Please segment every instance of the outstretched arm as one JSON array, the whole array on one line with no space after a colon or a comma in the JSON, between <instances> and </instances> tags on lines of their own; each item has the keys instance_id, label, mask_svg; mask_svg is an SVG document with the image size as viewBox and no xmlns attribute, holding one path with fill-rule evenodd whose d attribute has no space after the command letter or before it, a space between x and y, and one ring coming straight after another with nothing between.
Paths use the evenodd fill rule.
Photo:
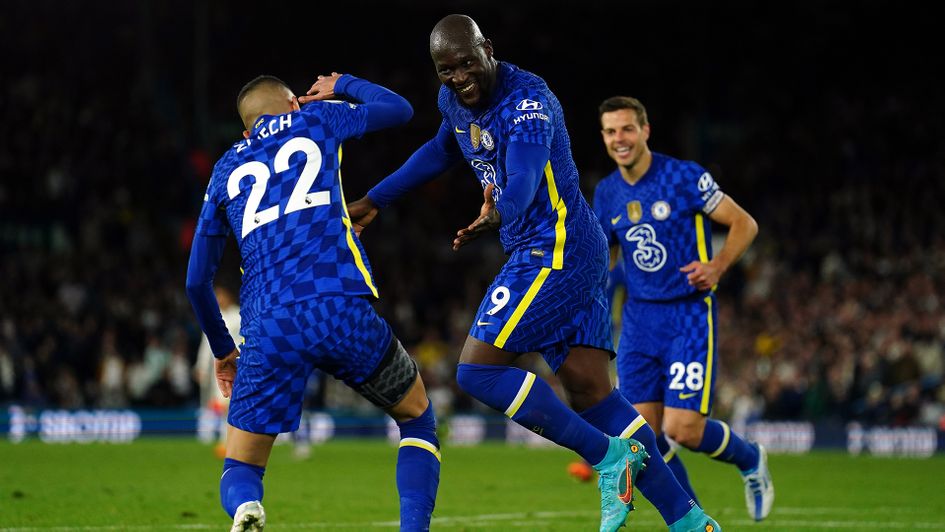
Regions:
<instances>
[{"instance_id":1,"label":"outstretched arm","mask_svg":"<svg viewBox=\"0 0 945 532\"><path fill-rule=\"evenodd\" d=\"M459 160L461 156L448 123L444 120L441 124L436 136L422 146L397 170L382 180L363 197L347 205L348 214L357 235L375 218L380 208L385 207L407 192L424 184L443 173Z\"/></svg>"},{"instance_id":2,"label":"outstretched arm","mask_svg":"<svg viewBox=\"0 0 945 532\"><path fill-rule=\"evenodd\" d=\"M366 196L373 204L376 209L385 207L407 192L424 184L443 173L460 159L461 155L448 123L444 119L435 137L423 145L397 170L385 178L370 190ZM352 221L356 221L352 214Z\"/></svg>"},{"instance_id":3,"label":"outstretched arm","mask_svg":"<svg viewBox=\"0 0 945 532\"><path fill-rule=\"evenodd\" d=\"M413 110L408 101L396 93L382 86L348 74L341 74L333 72L331 76L319 76L305 95L298 98L299 103L303 104L315 101L336 99L340 97L346 97L362 104L367 111L365 133L405 124L413 115Z\"/></svg>"}]
</instances>

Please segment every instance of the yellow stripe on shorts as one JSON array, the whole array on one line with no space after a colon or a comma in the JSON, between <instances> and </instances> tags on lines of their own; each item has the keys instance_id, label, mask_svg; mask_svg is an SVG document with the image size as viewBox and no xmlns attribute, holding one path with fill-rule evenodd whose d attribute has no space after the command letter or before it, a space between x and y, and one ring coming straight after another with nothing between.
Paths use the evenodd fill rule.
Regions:
<instances>
[{"instance_id":1,"label":"yellow stripe on shorts","mask_svg":"<svg viewBox=\"0 0 945 532\"><path fill-rule=\"evenodd\" d=\"M527 309L552 270L551 268L543 267L540 271L509 319L505 324L499 334L494 344L498 348L502 349L516 326Z\"/></svg>"},{"instance_id":2,"label":"yellow stripe on shorts","mask_svg":"<svg viewBox=\"0 0 945 532\"><path fill-rule=\"evenodd\" d=\"M708 342L705 373L705 380L703 388L700 409L700 413L704 415L709 415L709 402L711 394L711 387L713 374L714 352L714 340L712 312L712 297L708 296L704 298L707 307Z\"/></svg>"}]
</instances>

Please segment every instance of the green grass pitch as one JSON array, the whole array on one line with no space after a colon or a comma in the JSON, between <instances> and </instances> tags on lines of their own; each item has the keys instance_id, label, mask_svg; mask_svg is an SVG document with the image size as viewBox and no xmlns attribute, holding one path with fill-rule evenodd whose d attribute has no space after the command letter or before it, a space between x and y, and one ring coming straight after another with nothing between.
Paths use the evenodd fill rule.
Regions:
<instances>
[{"instance_id":1,"label":"green grass pitch","mask_svg":"<svg viewBox=\"0 0 945 532\"><path fill-rule=\"evenodd\" d=\"M33 441L17 444L0 441L0 532L52 531L227 530L230 522L218 504L218 483L222 463L213 457L211 448L188 439L148 439L128 444L51 445ZM819 452L801 456L771 455L770 460L778 496L770 519L757 525L747 518L740 479L733 468L690 453L682 455L704 506L728 530L945 530L945 455L926 460L852 457L840 452ZM538 530L557 531L597 530L598 496L595 483L577 483L564 473L574 455L561 449L532 449L491 443L474 447L447 447L443 453L442 478L432 529L456 531ZM267 530L395 530L399 524L394 476L395 448L381 441L337 441L315 447L310 460L295 461L289 445L277 446L265 475ZM631 530L666 530L652 505L640 499L627 524Z\"/></svg>"}]
</instances>

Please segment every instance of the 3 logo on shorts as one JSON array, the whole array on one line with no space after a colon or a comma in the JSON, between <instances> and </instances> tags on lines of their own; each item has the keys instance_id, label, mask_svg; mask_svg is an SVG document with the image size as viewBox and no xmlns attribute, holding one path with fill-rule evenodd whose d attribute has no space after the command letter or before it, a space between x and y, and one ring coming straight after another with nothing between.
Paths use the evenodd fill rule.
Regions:
<instances>
[{"instance_id":1,"label":"3 logo on shorts","mask_svg":"<svg viewBox=\"0 0 945 532\"><path fill-rule=\"evenodd\" d=\"M681 400L685 400L693 397L697 395L698 395L699 392L693 392L691 393L679 393L679 399Z\"/></svg>"}]
</instances>

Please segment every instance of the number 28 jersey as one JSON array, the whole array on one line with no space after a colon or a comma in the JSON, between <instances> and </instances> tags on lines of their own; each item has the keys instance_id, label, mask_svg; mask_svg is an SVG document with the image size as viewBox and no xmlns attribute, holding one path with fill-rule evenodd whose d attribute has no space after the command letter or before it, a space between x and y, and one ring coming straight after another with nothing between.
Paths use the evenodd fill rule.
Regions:
<instances>
[{"instance_id":1,"label":"number 28 jersey","mask_svg":"<svg viewBox=\"0 0 945 532\"><path fill-rule=\"evenodd\" d=\"M318 296L339 295L377 295L369 264L363 249L353 230L346 210L340 175L341 145L344 140L362 135L366 126L366 108L345 102L312 102L299 111L277 116L264 115L258 119L249 138L234 144L215 165L195 231L205 236L226 236L233 232L239 246L242 262L241 310L243 322L249 322L264 309L286 305Z\"/></svg>"},{"instance_id":2,"label":"number 28 jersey","mask_svg":"<svg viewBox=\"0 0 945 532\"><path fill-rule=\"evenodd\" d=\"M618 169L606 177L596 186L593 207L610 245L620 245L622 253L628 296L633 299L652 301L667 301L694 295L698 290L688 284L687 275L679 269L692 261L708 262L712 257L710 222L708 216L724 198L724 194L709 173L695 162L679 160L653 152L651 167L634 185L625 182Z\"/></svg>"}]
</instances>

